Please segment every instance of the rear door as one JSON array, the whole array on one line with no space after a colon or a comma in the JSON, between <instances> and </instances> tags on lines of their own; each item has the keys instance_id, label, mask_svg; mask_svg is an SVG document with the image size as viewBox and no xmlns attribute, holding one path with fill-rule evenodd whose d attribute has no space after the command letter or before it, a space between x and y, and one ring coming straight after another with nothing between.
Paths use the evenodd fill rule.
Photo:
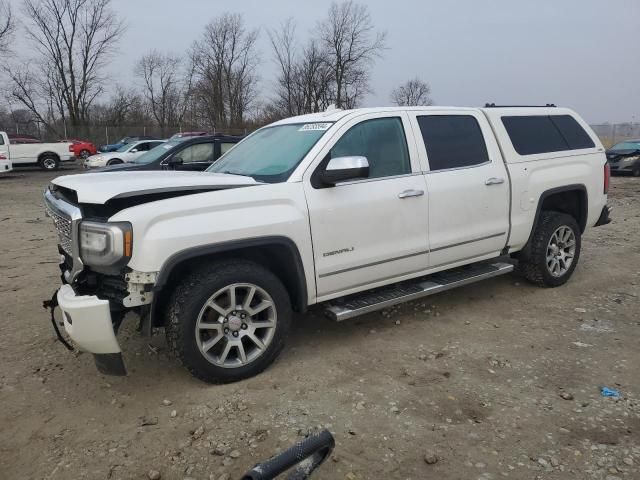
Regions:
<instances>
[{"instance_id":1,"label":"rear door","mask_svg":"<svg viewBox=\"0 0 640 480\"><path fill-rule=\"evenodd\" d=\"M498 255L506 244L509 228L509 179L497 143L488 123L481 113L472 110L411 112L412 124L418 140L418 148L421 153L429 197L429 224L430 268L455 263L468 263L474 259Z\"/></svg>"}]
</instances>

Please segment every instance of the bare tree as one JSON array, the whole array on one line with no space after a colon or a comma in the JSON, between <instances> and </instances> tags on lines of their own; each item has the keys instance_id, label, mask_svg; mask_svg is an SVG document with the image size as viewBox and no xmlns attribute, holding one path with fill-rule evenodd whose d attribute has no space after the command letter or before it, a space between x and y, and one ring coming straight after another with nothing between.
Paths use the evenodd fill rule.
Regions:
<instances>
[{"instance_id":1,"label":"bare tree","mask_svg":"<svg viewBox=\"0 0 640 480\"><path fill-rule=\"evenodd\" d=\"M319 24L319 33L323 48L327 51L335 85L334 102L337 107L355 107L361 99L369 90L369 79L371 67L376 58L380 57L385 47L386 32L376 31L366 5L358 4L351 0L340 3L334 3L330 6L328 17Z\"/></svg>"},{"instance_id":2,"label":"bare tree","mask_svg":"<svg viewBox=\"0 0 640 480\"><path fill-rule=\"evenodd\" d=\"M38 54L38 60L30 65L38 68L37 72L27 67L19 74L11 75L12 84L10 95L43 120L45 115L42 111L44 101L46 110L58 109L74 126L86 124L91 105L104 90L105 79L102 75L102 71L124 30L123 25L110 8L110 0L24 0L24 13L29 25L26 31Z\"/></svg>"},{"instance_id":3,"label":"bare tree","mask_svg":"<svg viewBox=\"0 0 640 480\"><path fill-rule=\"evenodd\" d=\"M162 135L164 137L166 128L171 125L180 124L186 110L191 88L193 67L189 64L185 70L182 59L178 55L164 54L154 50L141 58L136 67L136 73L143 81L145 95L149 103L150 110L160 129Z\"/></svg>"},{"instance_id":4,"label":"bare tree","mask_svg":"<svg viewBox=\"0 0 640 480\"><path fill-rule=\"evenodd\" d=\"M243 125L247 113L256 97L258 78L255 71L258 63L256 45L258 30L246 30L242 15L226 13L206 25L202 39L194 44L193 52L194 66L194 88L205 110L211 126L218 128L239 127Z\"/></svg>"},{"instance_id":5,"label":"bare tree","mask_svg":"<svg viewBox=\"0 0 640 480\"><path fill-rule=\"evenodd\" d=\"M292 116L297 114L296 103L296 92L295 81L296 71L295 24L293 18L288 18L281 26L281 31L269 31L269 36L274 54L274 59L279 69L277 81L277 89L276 93L277 97L276 104L283 112L285 116Z\"/></svg>"},{"instance_id":6,"label":"bare tree","mask_svg":"<svg viewBox=\"0 0 640 480\"><path fill-rule=\"evenodd\" d=\"M393 103L399 106L428 106L434 104L430 96L431 90L430 85L417 77L409 80L391 91L391 99Z\"/></svg>"},{"instance_id":7,"label":"bare tree","mask_svg":"<svg viewBox=\"0 0 640 480\"><path fill-rule=\"evenodd\" d=\"M274 53L274 58L279 70L276 88L275 108L280 112L280 116L289 116L320 111L325 109L331 102L333 87L333 76L326 49L322 49L316 39L311 39L306 47L300 53L295 44L295 25L290 18L282 26L280 31L270 31L269 35Z\"/></svg>"},{"instance_id":8,"label":"bare tree","mask_svg":"<svg viewBox=\"0 0 640 480\"><path fill-rule=\"evenodd\" d=\"M10 49L10 42L15 29L15 22L10 5L3 0L0 0L0 54L6 54Z\"/></svg>"}]
</instances>

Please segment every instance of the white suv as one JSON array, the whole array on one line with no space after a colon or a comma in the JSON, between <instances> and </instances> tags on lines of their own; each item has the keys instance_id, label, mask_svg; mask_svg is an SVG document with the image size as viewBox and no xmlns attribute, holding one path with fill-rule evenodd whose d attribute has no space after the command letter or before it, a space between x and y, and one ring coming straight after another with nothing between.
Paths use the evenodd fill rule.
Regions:
<instances>
[{"instance_id":1,"label":"white suv","mask_svg":"<svg viewBox=\"0 0 640 480\"><path fill-rule=\"evenodd\" d=\"M203 173L161 171L63 176L54 180L45 193L45 202L59 234L63 284L54 297L62 310L64 328L78 346L94 354L99 369L108 374L126 373L116 333L126 311L140 315L143 331L150 334L152 327L165 326L169 347L195 376L211 382L228 382L254 375L268 366L283 348L291 324L293 311L304 312L310 305L321 304L330 317L340 320L512 271L515 263L527 279L543 287L555 287L567 282L579 261L582 233L589 227L608 223L607 191L609 178L603 146L582 119L569 109L551 107L479 108L418 107L414 108L373 108L312 114L280 121L255 131Z\"/></svg>"}]
</instances>

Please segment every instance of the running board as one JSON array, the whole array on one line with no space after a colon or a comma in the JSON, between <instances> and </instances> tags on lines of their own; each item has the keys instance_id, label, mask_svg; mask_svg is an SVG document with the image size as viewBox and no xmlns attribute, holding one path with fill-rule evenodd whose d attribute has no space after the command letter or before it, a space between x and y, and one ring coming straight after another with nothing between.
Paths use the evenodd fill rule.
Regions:
<instances>
[{"instance_id":1,"label":"running board","mask_svg":"<svg viewBox=\"0 0 640 480\"><path fill-rule=\"evenodd\" d=\"M325 311L326 315L337 321L343 321L360 315L390 307L397 304L414 300L465 285L512 272L515 268L512 264L501 262L494 262L469 265L419 278L415 280L398 283L391 286L383 287L334 300L327 304Z\"/></svg>"}]
</instances>

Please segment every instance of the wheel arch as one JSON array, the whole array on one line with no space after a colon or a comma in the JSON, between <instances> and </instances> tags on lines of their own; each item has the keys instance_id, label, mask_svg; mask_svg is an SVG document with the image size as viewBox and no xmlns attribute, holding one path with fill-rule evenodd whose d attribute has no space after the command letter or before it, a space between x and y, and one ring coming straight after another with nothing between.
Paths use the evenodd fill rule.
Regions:
<instances>
[{"instance_id":1,"label":"wheel arch","mask_svg":"<svg viewBox=\"0 0 640 480\"><path fill-rule=\"evenodd\" d=\"M40 162L46 157L55 157L59 162L60 160L60 156L56 152L50 151L46 151L41 153L40 153L37 158L38 158L38 162Z\"/></svg>"},{"instance_id":2,"label":"wheel arch","mask_svg":"<svg viewBox=\"0 0 640 480\"><path fill-rule=\"evenodd\" d=\"M274 273L280 279L291 296L292 304L295 311L304 312L308 304L308 297L306 279L301 256L298 248L294 241L287 237L281 236L267 236L192 247L175 253L164 262L159 273L154 286L154 297L151 307L151 326L163 325L164 320L159 313L164 311L169 294L184 275L207 262L214 262L221 259L237 258L253 261L264 266Z\"/></svg>"},{"instance_id":3,"label":"wheel arch","mask_svg":"<svg viewBox=\"0 0 640 480\"><path fill-rule=\"evenodd\" d=\"M587 190L584 184L573 184L545 190L539 197L534 218L529 236L525 245L522 251L527 252L539 221L540 217L542 211L556 211L570 215L575 219L578 224L581 233L584 233L588 217L588 195Z\"/></svg>"}]
</instances>

